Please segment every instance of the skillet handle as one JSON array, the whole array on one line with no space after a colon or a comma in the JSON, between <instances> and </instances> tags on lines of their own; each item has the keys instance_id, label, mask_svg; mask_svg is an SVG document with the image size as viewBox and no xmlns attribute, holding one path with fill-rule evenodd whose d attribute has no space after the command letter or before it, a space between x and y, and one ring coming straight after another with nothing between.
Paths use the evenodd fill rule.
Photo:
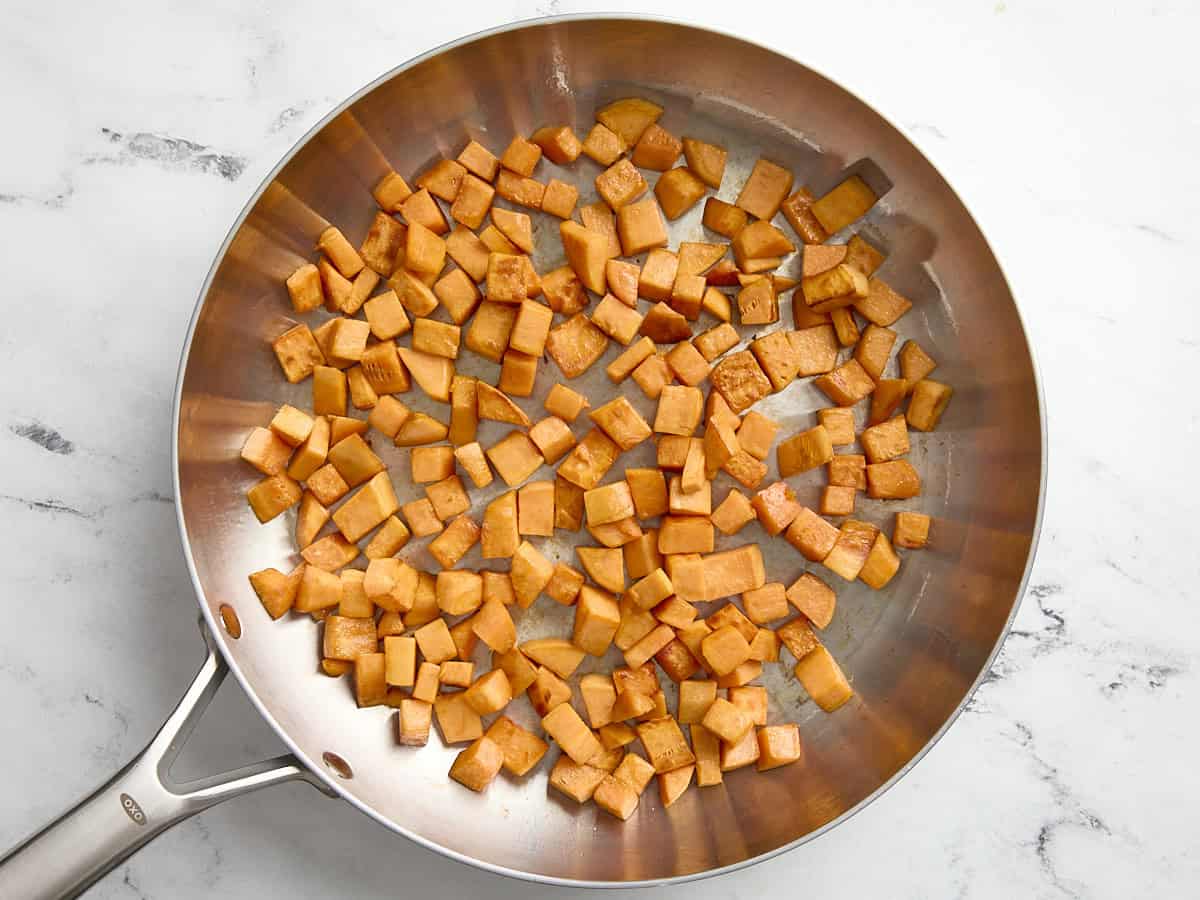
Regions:
<instances>
[{"instance_id":1,"label":"skillet handle","mask_svg":"<svg viewBox=\"0 0 1200 900\"><path fill-rule=\"evenodd\" d=\"M170 769L228 671L203 621L200 626L207 645L207 657L182 699L146 748L114 777L73 808L0 858L0 898L28 900L76 897L167 828L218 803L270 785L293 780L305 780L329 792L291 753L181 785L170 778Z\"/></svg>"}]
</instances>

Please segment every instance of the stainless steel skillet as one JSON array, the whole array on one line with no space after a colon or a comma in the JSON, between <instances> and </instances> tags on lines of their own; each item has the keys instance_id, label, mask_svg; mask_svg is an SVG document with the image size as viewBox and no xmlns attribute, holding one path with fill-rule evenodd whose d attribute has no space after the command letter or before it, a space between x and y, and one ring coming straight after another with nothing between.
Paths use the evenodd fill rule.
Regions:
<instances>
[{"instance_id":1,"label":"stainless steel skillet","mask_svg":"<svg viewBox=\"0 0 1200 900\"><path fill-rule=\"evenodd\" d=\"M177 507L209 656L179 707L144 753L89 799L0 861L0 898L75 895L169 825L226 798L281 781L301 778L343 797L388 828L461 861L520 878L593 886L659 883L728 871L809 840L864 806L910 768L953 721L999 648L1024 587L1036 544L1046 472L1044 416L1034 363L1014 300L982 233L952 189L901 133L860 100L794 60L728 36L679 24L643 19L570 17L525 23L471 36L413 60L367 87L324 120L281 162L234 224L201 294L183 353L174 421ZM237 455L245 433L285 400L307 406L307 387L285 385L267 345L289 322L280 280L311 253L314 237L328 221L360 240L372 215L371 187L388 164L408 176L475 137L498 152L516 132L563 120L586 132L596 105L634 93L662 101L670 130L721 140L732 150L723 198L731 199L758 153L789 167L819 194L853 169L886 194L860 228L889 253L882 275L917 304L897 328L931 350L957 394L939 430L913 448L927 486L915 507L936 516L933 546L907 558L899 576L879 595L857 584L839 589L839 614L824 637L853 680L857 698L833 716L818 712L786 673L771 676L778 717L801 722L806 762L761 775L742 770L717 789L693 790L667 811L648 793L636 817L623 825L590 808L572 809L547 792L545 768L522 784L501 780L479 797L446 780L450 752L436 742L416 752L396 747L386 709L356 710L344 683L315 673L316 628L303 618L271 624L246 584L246 573L270 565L287 567L292 549L289 521L259 527L246 510L242 492L250 480ZM185 786L170 781L168 767L228 668L293 754ZM822 401L810 385L798 384L771 399L765 410L789 432L807 426ZM785 546L767 553L771 578L788 582L802 570L802 558ZM557 611L535 609L520 623L523 635L562 627ZM596 169L585 161L554 175L579 184L587 201ZM696 209L672 226L672 240L701 235ZM534 259L540 271L555 263L553 241L543 240ZM610 388L601 375L582 384L595 403ZM879 503L859 512L890 527L890 508ZM819 479L797 485L803 502L814 502ZM240 637L223 626L222 606L237 615ZM754 525L729 545L763 538ZM539 393L557 374L548 364L539 377ZM495 368L479 362L474 373L495 379ZM402 500L417 495L397 477Z\"/></svg>"}]
</instances>

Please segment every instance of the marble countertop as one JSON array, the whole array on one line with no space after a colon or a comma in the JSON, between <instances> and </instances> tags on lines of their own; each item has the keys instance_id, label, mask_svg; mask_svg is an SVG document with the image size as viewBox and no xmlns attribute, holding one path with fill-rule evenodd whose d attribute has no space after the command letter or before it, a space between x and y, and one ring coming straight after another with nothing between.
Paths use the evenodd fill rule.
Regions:
<instances>
[{"instance_id":1,"label":"marble countertop","mask_svg":"<svg viewBox=\"0 0 1200 900\"><path fill-rule=\"evenodd\" d=\"M819 841L736 875L654 893L655 897L762 897L799 883L811 897L1183 897L1200 883L1195 804L1200 615L1195 600L1200 563L1191 538L1199 507L1192 474L1200 407L1191 384L1200 354L1199 299L1184 272L1200 238L1194 50L1198 8L1170 0L1106 9L1079 0L891 3L789 5L695 3L685 16L778 47L830 75L885 111L929 153L981 220L1009 274L1040 359L1049 411L1051 475L1040 554L1012 636L966 713L918 767L879 801ZM169 470L169 419L180 340L212 257L246 198L283 152L340 99L402 60L469 31L524 17L586 9L575 2L460 3L409 11L399 4L337 3L72 4L46 0L7 5L0 54L8 127L0 148L0 244L5 248L5 324L0 333L0 573L10 614L0 637L0 704L10 725L0 746L0 847L8 846L102 781L140 749L191 679L201 656L191 589L176 535ZM98 884L91 897L119 898L341 894L537 898L571 893L491 877L409 844L304 785L288 785L217 807L168 833ZM181 761L183 775L277 753L279 742L232 684L226 686ZM682 14L667 3L607 6Z\"/></svg>"}]
</instances>

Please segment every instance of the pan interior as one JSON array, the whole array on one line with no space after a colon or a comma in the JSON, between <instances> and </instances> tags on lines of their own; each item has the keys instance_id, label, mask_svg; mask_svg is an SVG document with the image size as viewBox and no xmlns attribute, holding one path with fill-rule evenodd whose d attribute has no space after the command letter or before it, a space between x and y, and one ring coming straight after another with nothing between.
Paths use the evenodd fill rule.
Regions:
<instances>
[{"instance_id":1,"label":"pan interior","mask_svg":"<svg viewBox=\"0 0 1200 900\"><path fill-rule=\"evenodd\" d=\"M244 687L306 762L383 823L463 859L533 877L610 882L665 879L739 863L804 838L858 806L916 758L958 709L1002 636L1018 596L1035 533L1042 471L1042 429L1033 365L1012 297L985 240L951 189L907 141L868 107L811 70L761 48L703 30L640 20L561 20L493 33L446 49L382 80L311 136L262 190L219 259L196 320L181 384L178 439L179 509L209 621L223 603L236 609L243 636L216 635ZM822 636L853 682L858 697L834 716L806 701L787 664L767 665L773 721L801 723L805 762L766 773L730 772L724 786L690 791L667 811L649 790L637 815L622 825L590 805L580 809L547 787L548 763L520 782L501 777L481 796L465 790L445 776L454 754L435 737L420 750L397 747L391 709L357 710L348 683L317 674L319 628L303 616L271 623L246 582L248 572L271 566L287 571L295 562L292 514L259 527L242 498L255 477L237 457L245 434L285 402L310 408L310 384L287 385L268 344L293 322L282 279L312 257L315 236L329 222L358 244L376 210L369 190L389 164L408 178L475 138L499 155L514 134L565 121L585 135L598 105L629 94L650 97L667 108L661 123L672 132L717 141L731 151L720 198L731 201L760 154L782 164L819 195L853 170L886 195L857 229L889 254L881 275L916 304L896 326L901 339L917 339L940 363L935 377L954 386L956 395L936 434L914 436L913 460L924 480L923 496L905 504L859 500L857 515L890 530L895 509L916 509L935 516L932 547L905 555L900 573L882 593L816 570L838 590L838 614ZM759 405L786 437L812 425L824 399L806 379ZM770 580L789 584L805 569L799 553L753 524L717 547L762 542ZM605 357L573 385L598 405L620 391L650 420L655 407L631 383L614 389L602 370L621 348L612 343ZM572 612L543 597L518 623L522 639L569 630ZM583 157L570 169L543 162L536 178L568 180L591 203L598 167ZM538 272L563 264L556 220L535 214ZM403 503L424 495L407 477L407 455L375 438ZM718 239L702 230L699 205L671 226L671 241ZM577 535L562 531L540 542L548 556L572 563ZM803 503L815 507L824 474L790 479ZM498 367L465 352L458 370L497 382ZM445 420L448 410L414 390L404 402ZM402 552L421 568L436 572L425 541ZM653 450L646 445L620 458L619 465L653 465ZM535 398L561 377L548 359L540 367ZM486 421L479 434L486 448L510 428ZM472 492L476 518L502 486ZM353 777L336 777L321 759L344 759ZM722 475L714 485L714 506L734 483ZM479 560L477 547L459 566L506 568ZM613 666L616 656L585 662L583 671ZM545 413L532 398L521 403L535 421ZM532 711L521 701L508 714L532 721ZM782 303L782 324L790 325L790 302Z\"/></svg>"}]
</instances>

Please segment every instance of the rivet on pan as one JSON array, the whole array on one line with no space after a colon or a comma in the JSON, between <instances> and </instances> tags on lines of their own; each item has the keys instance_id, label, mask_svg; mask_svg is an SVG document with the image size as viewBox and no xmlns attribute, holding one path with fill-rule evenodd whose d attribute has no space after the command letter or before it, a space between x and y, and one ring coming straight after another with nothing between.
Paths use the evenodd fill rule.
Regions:
<instances>
[{"instance_id":1,"label":"rivet on pan","mask_svg":"<svg viewBox=\"0 0 1200 900\"><path fill-rule=\"evenodd\" d=\"M343 779L348 780L353 778L353 771L350 765L340 756L331 752L327 751L322 754L322 759L326 766L332 770L337 776Z\"/></svg>"},{"instance_id":2,"label":"rivet on pan","mask_svg":"<svg viewBox=\"0 0 1200 900\"><path fill-rule=\"evenodd\" d=\"M231 638L236 639L240 638L242 633L242 628L239 617L234 609L230 605L222 603L219 607L219 613L226 632Z\"/></svg>"}]
</instances>

